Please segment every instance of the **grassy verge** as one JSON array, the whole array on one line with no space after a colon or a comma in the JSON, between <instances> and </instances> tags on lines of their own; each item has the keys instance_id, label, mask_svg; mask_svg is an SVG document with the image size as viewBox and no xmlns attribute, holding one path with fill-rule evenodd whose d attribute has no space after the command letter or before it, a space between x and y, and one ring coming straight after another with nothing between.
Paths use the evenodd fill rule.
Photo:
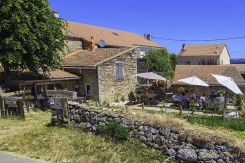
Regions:
<instances>
[{"instance_id":1,"label":"grassy verge","mask_svg":"<svg viewBox=\"0 0 245 163\"><path fill-rule=\"evenodd\" d=\"M198 124L206 126L210 128L221 128L228 129L236 131L245 131L245 120L243 119L226 119L223 121L222 117L217 116L213 116L197 115L189 116L186 115L182 116L177 116L184 119L185 119L189 122L193 124Z\"/></svg>"},{"instance_id":2,"label":"grassy verge","mask_svg":"<svg viewBox=\"0 0 245 163\"><path fill-rule=\"evenodd\" d=\"M211 129L222 129L230 131L235 134L234 135L243 140L245 140L245 119L226 119L223 121L222 117L216 116L197 115L190 116L186 115L182 115L182 116L175 114L176 117L187 120L189 123L194 124L195 124L207 127Z\"/></svg>"},{"instance_id":3,"label":"grassy verge","mask_svg":"<svg viewBox=\"0 0 245 163\"><path fill-rule=\"evenodd\" d=\"M158 151L154 151L144 146L136 141L126 141L121 143L110 140L106 138L89 133L83 132L77 129L71 128L48 127L47 124L49 121L50 113L36 111L38 112L32 112L27 115L26 121L23 121L15 119L0 119L0 150L5 151L12 152L39 159L52 162L117 162L162 162L166 159L162 153Z\"/></svg>"},{"instance_id":4,"label":"grassy verge","mask_svg":"<svg viewBox=\"0 0 245 163\"><path fill-rule=\"evenodd\" d=\"M195 123L195 119L193 123L188 122L188 119L185 118L175 113L168 113L156 111L147 111L130 109L122 109L123 112L128 115L135 116L148 122L158 125L163 126L174 129L175 130L180 134L185 135L189 135L193 138L195 139L199 139L208 141L212 140L217 142L226 143L231 146L239 148L242 152L245 152L245 142L244 135L245 135L244 131L237 131L229 129L222 127L208 127L205 123L199 122L201 123Z\"/></svg>"}]
</instances>

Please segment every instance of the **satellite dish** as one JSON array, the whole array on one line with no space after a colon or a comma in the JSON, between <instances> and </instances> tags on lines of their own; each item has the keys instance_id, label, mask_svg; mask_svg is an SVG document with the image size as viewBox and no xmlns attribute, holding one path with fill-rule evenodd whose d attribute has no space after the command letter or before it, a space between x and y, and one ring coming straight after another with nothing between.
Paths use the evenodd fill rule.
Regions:
<instances>
[{"instance_id":1,"label":"satellite dish","mask_svg":"<svg viewBox=\"0 0 245 163\"><path fill-rule=\"evenodd\" d=\"M105 47L106 43L105 40L99 40L98 42L98 46L101 48Z\"/></svg>"}]
</instances>

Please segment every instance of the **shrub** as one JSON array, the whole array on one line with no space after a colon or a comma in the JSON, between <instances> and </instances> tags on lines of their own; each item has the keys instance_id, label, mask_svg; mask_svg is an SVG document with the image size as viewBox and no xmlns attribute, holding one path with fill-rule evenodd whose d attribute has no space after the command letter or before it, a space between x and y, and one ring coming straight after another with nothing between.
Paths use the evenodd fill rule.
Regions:
<instances>
[{"instance_id":1,"label":"shrub","mask_svg":"<svg viewBox=\"0 0 245 163\"><path fill-rule=\"evenodd\" d=\"M222 89L218 91L220 95L224 96L226 92L224 89Z\"/></svg>"},{"instance_id":2,"label":"shrub","mask_svg":"<svg viewBox=\"0 0 245 163\"><path fill-rule=\"evenodd\" d=\"M121 93L115 93L114 98L115 102L118 103L119 102L120 94Z\"/></svg>"},{"instance_id":3,"label":"shrub","mask_svg":"<svg viewBox=\"0 0 245 163\"><path fill-rule=\"evenodd\" d=\"M107 123L107 124L102 126L102 125L97 126L97 133L106 135L112 137L110 138L115 138L115 139L120 141L125 140L127 140L129 134L129 130L128 129L124 127L120 124L116 122L109 122L111 123Z\"/></svg>"},{"instance_id":4,"label":"shrub","mask_svg":"<svg viewBox=\"0 0 245 163\"><path fill-rule=\"evenodd\" d=\"M101 105L102 107L106 107L110 108L110 103L107 101L103 101Z\"/></svg>"},{"instance_id":5,"label":"shrub","mask_svg":"<svg viewBox=\"0 0 245 163\"><path fill-rule=\"evenodd\" d=\"M177 91L180 93L184 93L185 91L186 90L182 87L180 87Z\"/></svg>"},{"instance_id":6,"label":"shrub","mask_svg":"<svg viewBox=\"0 0 245 163\"><path fill-rule=\"evenodd\" d=\"M237 109L242 110L243 100L243 99L242 95L238 94L236 94L234 98L235 100L235 105L239 108Z\"/></svg>"},{"instance_id":7,"label":"shrub","mask_svg":"<svg viewBox=\"0 0 245 163\"><path fill-rule=\"evenodd\" d=\"M126 98L125 100L125 96L121 96L121 101L124 102L125 102Z\"/></svg>"},{"instance_id":8,"label":"shrub","mask_svg":"<svg viewBox=\"0 0 245 163\"><path fill-rule=\"evenodd\" d=\"M196 110L197 104L196 106L197 102L196 100L191 100L189 106L189 107L191 111L192 116Z\"/></svg>"},{"instance_id":9,"label":"shrub","mask_svg":"<svg viewBox=\"0 0 245 163\"><path fill-rule=\"evenodd\" d=\"M93 100L87 100L86 102L88 106L96 107L97 106L97 102Z\"/></svg>"}]
</instances>

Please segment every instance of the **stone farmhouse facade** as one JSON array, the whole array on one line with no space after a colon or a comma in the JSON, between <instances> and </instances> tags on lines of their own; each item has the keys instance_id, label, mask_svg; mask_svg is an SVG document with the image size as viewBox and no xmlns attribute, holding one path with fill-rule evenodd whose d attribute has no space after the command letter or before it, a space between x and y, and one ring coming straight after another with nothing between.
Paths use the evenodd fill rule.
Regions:
<instances>
[{"instance_id":1,"label":"stone farmhouse facade","mask_svg":"<svg viewBox=\"0 0 245 163\"><path fill-rule=\"evenodd\" d=\"M149 36L145 38L137 34L118 30L100 27L70 22L68 20L67 32L68 30L67 48L67 55L64 57L62 67L63 70L76 75L80 77L79 85L77 87L78 95L92 99L101 103L105 102L114 102L123 99L127 100L129 92L135 90L137 81L136 75L139 70L138 65L138 59L149 49L162 47L158 44L149 40ZM104 43L103 47L100 42Z\"/></svg>"},{"instance_id":2,"label":"stone farmhouse facade","mask_svg":"<svg viewBox=\"0 0 245 163\"><path fill-rule=\"evenodd\" d=\"M224 44L184 44L178 56L177 57L177 64L182 65L229 65L230 63L230 57L228 49L226 45Z\"/></svg>"}]
</instances>

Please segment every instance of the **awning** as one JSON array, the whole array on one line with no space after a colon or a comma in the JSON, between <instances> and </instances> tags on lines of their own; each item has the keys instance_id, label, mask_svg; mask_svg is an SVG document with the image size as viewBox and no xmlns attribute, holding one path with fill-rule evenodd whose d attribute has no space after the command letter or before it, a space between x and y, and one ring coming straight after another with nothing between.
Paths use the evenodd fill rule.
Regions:
<instances>
[{"instance_id":1,"label":"awning","mask_svg":"<svg viewBox=\"0 0 245 163\"><path fill-rule=\"evenodd\" d=\"M193 77L190 77L178 80L178 81L194 86L201 86L208 87L209 85L205 82L196 76L191 76Z\"/></svg>"},{"instance_id":2,"label":"awning","mask_svg":"<svg viewBox=\"0 0 245 163\"><path fill-rule=\"evenodd\" d=\"M135 75L138 77L150 80L157 80L164 81L168 80L164 77L153 72L145 72L147 73L142 73Z\"/></svg>"}]
</instances>

